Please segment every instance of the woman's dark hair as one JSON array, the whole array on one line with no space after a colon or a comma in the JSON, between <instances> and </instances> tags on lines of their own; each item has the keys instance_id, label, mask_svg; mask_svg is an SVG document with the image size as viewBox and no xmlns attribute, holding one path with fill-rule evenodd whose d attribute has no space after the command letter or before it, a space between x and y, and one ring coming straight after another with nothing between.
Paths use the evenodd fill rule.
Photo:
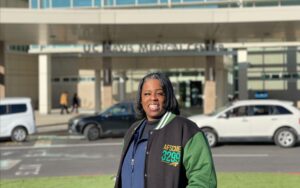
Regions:
<instances>
[{"instance_id":1,"label":"woman's dark hair","mask_svg":"<svg viewBox=\"0 0 300 188\"><path fill-rule=\"evenodd\" d=\"M155 79L160 81L160 83L165 95L165 99L164 108L166 111L169 111L177 115L181 114L180 113L178 103L174 93L173 87L169 79L165 74L158 72L153 72L155 73L150 73L143 77L139 84L138 89L136 101L136 109L137 117L140 118L144 118L147 116L146 115L141 103L142 99L141 98L142 89L145 82L146 81L150 79Z\"/></svg>"}]
</instances>

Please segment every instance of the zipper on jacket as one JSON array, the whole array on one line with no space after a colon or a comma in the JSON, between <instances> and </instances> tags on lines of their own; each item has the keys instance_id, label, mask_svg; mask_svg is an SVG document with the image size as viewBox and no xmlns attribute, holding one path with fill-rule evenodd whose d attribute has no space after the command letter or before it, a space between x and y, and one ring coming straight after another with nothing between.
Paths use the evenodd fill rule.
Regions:
<instances>
[{"instance_id":1,"label":"zipper on jacket","mask_svg":"<svg viewBox=\"0 0 300 188\"><path fill-rule=\"evenodd\" d=\"M131 169L133 173L134 170L134 158L132 158L131 161Z\"/></svg>"}]
</instances>

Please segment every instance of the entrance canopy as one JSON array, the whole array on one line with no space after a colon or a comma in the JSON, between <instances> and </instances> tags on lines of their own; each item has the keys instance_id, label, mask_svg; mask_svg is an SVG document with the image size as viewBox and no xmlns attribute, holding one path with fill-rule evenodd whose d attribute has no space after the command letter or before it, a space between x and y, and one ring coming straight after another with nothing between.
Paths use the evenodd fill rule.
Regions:
<instances>
[{"instance_id":1,"label":"entrance canopy","mask_svg":"<svg viewBox=\"0 0 300 188\"><path fill-rule=\"evenodd\" d=\"M104 41L110 41L113 43L134 43L138 42L163 43L167 43L202 42L208 40L212 40L218 42L237 42L241 43L248 42L291 42L300 41L300 6L291 6L293 7L242 8L210 9L129 9L113 9L113 10L101 9L97 10L93 9L50 9L45 10L0 8L0 40L12 44L81 44L94 43L98 44Z\"/></svg>"}]
</instances>

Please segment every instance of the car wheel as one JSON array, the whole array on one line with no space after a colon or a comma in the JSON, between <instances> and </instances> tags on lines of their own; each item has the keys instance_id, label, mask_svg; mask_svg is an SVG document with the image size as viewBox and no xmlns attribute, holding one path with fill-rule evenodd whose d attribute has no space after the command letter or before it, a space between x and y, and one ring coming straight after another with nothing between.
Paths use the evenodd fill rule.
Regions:
<instances>
[{"instance_id":1,"label":"car wheel","mask_svg":"<svg viewBox=\"0 0 300 188\"><path fill-rule=\"evenodd\" d=\"M285 148L293 147L296 143L296 136L292 130L288 128L284 128L280 129L276 132L275 137L275 143L279 146Z\"/></svg>"},{"instance_id":2,"label":"car wheel","mask_svg":"<svg viewBox=\"0 0 300 188\"><path fill-rule=\"evenodd\" d=\"M13 129L11 137L12 140L18 142L22 142L26 140L27 136L27 132L25 128L21 127L15 127L17 128Z\"/></svg>"},{"instance_id":3,"label":"car wheel","mask_svg":"<svg viewBox=\"0 0 300 188\"><path fill-rule=\"evenodd\" d=\"M92 124L89 125L88 124L84 130L84 135L88 140L92 141L98 139L100 136L100 130L96 125Z\"/></svg>"},{"instance_id":4,"label":"car wheel","mask_svg":"<svg viewBox=\"0 0 300 188\"><path fill-rule=\"evenodd\" d=\"M209 146L212 147L216 146L217 144L217 139L218 141L217 135L212 129L206 128L204 129L202 129L208 141Z\"/></svg>"}]
</instances>

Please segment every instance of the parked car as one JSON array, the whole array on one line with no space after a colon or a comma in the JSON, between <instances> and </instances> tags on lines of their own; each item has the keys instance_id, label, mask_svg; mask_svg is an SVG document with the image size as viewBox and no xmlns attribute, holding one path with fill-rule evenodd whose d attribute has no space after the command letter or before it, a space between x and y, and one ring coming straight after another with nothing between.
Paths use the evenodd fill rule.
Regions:
<instances>
[{"instance_id":1,"label":"parked car","mask_svg":"<svg viewBox=\"0 0 300 188\"><path fill-rule=\"evenodd\" d=\"M89 140L95 140L103 136L108 135L124 135L133 122L136 121L135 115L134 106L133 102L122 102L114 105L103 112L95 115L80 115L69 120L68 126L69 128L69 132L73 134L80 134L85 136Z\"/></svg>"},{"instance_id":2,"label":"parked car","mask_svg":"<svg viewBox=\"0 0 300 188\"><path fill-rule=\"evenodd\" d=\"M4 98L0 100L0 137L10 137L13 141L22 142L26 140L28 135L36 132L36 127L33 109L32 110L31 99L29 98Z\"/></svg>"},{"instance_id":3,"label":"parked car","mask_svg":"<svg viewBox=\"0 0 300 188\"><path fill-rule=\"evenodd\" d=\"M210 146L212 147L221 142L261 141L272 141L282 147L293 147L300 139L300 112L297 108L293 106L293 103L288 101L268 100L245 100L235 102L232 104L219 109L213 113L208 115L197 115L189 117L189 119L195 122L204 132L208 140Z\"/></svg>"}]
</instances>

